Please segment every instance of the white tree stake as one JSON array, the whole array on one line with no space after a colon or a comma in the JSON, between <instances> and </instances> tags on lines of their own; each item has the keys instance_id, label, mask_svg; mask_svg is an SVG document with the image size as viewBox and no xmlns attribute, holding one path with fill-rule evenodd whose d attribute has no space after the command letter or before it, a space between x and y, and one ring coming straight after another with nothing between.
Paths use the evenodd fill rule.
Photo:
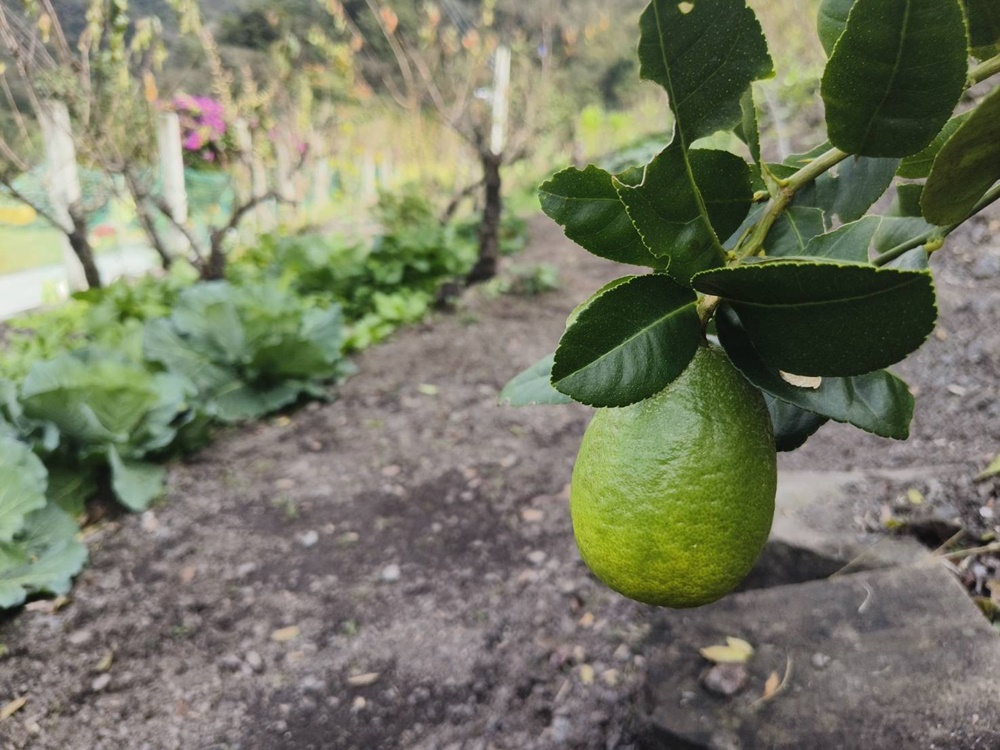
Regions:
<instances>
[{"instance_id":1,"label":"white tree stake","mask_svg":"<svg viewBox=\"0 0 1000 750\"><path fill-rule=\"evenodd\" d=\"M189 208L184 176L183 147L180 120L175 112L165 112L160 114L157 124L157 141L159 153L163 199L177 222L183 224L187 222ZM169 252L176 254L186 254L190 249L189 243L183 233L171 223L166 236Z\"/></svg>"},{"instance_id":2,"label":"white tree stake","mask_svg":"<svg viewBox=\"0 0 1000 750\"><path fill-rule=\"evenodd\" d=\"M43 101L39 114L46 155L45 184L51 205L53 217L60 223L62 252L70 291L80 291L87 288L86 277L81 263L74 253L67 234L74 230L69 208L81 200L82 194L77 167L75 146L72 136L70 116L65 103L54 100Z\"/></svg>"},{"instance_id":3,"label":"white tree stake","mask_svg":"<svg viewBox=\"0 0 1000 750\"><path fill-rule=\"evenodd\" d=\"M493 119L491 137L491 149L494 155L502 154L506 146L506 142L511 72L511 51L509 47L502 45L497 48L495 56L495 76L493 92Z\"/></svg>"}]
</instances>

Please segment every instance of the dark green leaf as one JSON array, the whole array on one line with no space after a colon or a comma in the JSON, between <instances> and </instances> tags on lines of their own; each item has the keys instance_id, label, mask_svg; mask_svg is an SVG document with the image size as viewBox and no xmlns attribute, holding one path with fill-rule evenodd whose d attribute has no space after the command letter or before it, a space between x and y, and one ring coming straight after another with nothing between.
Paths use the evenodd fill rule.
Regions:
<instances>
[{"instance_id":1,"label":"dark green leaf","mask_svg":"<svg viewBox=\"0 0 1000 750\"><path fill-rule=\"evenodd\" d=\"M885 268L892 268L915 271L928 271L930 267L928 253L923 247L919 247L905 253L894 260L884 265Z\"/></svg>"},{"instance_id":2,"label":"dark green leaf","mask_svg":"<svg viewBox=\"0 0 1000 750\"><path fill-rule=\"evenodd\" d=\"M775 398L769 394L762 393L770 415L775 437L775 447L778 452L790 452L798 449L829 420Z\"/></svg>"},{"instance_id":3,"label":"dark green leaf","mask_svg":"<svg viewBox=\"0 0 1000 750\"><path fill-rule=\"evenodd\" d=\"M725 305L719 312L716 319L719 338L734 364L751 383L766 393L802 409L842 423L848 423L879 436L902 440L907 439L914 409L914 399L905 382L885 370L859 376L839 378L824 378L818 388L798 387L787 382L780 372L768 367L760 357L734 311Z\"/></svg>"},{"instance_id":4,"label":"dark green leaf","mask_svg":"<svg viewBox=\"0 0 1000 750\"><path fill-rule=\"evenodd\" d=\"M836 44L846 28L849 14L854 4L854 0L823 0L820 6L818 18L818 31L821 42L828 56L832 54Z\"/></svg>"},{"instance_id":5,"label":"dark green leaf","mask_svg":"<svg viewBox=\"0 0 1000 750\"><path fill-rule=\"evenodd\" d=\"M650 254L628 216L610 174L594 166L590 166L582 171L571 168L558 173L540 187L539 194L543 211L564 228L567 237L594 255L622 263L657 268L664 264Z\"/></svg>"},{"instance_id":6,"label":"dark green leaf","mask_svg":"<svg viewBox=\"0 0 1000 750\"><path fill-rule=\"evenodd\" d=\"M867 217L858 221L841 226L837 230L813 238L803 253L807 257L820 258L857 263L867 263L869 259L869 252L876 233L881 225L881 220L877 217Z\"/></svg>"},{"instance_id":7,"label":"dark green leaf","mask_svg":"<svg viewBox=\"0 0 1000 750\"><path fill-rule=\"evenodd\" d=\"M857 0L851 11L846 29L840 38L826 68L822 84L829 135L834 146L847 153L876 157L906 157L917 153L929 145L948 120L965 89L968 66L965 18L958 0Z\"/></svg>"},{"instance_id":8,"label":"dark green leaf","mask_svg":"<svg viewBox=\"0 0 1000 750\"><path fill-rule=\"evenodd\" d=\"M552 371L552 384L557 390L585 404L601 407L625 406L655 395L682 373L696 352L701 336L695 293L680 286L662 273L638 277L606 291L580 312L579 317L566 331L557 350Z\"/></svg>"},{"instance_id":9,"label":"dark green leaf","mask_svg":"<svg viewBox=\"0 0 1000 750\"><path fill-rule=\"evenodd\" d=\"M928 232L934 231L935 227L921 218L913 217L882 217L880 225L874 239L874 245L875 253L879 255L883 254L913 240L926 236Z\"/></svg>"},{"instance_id":10,"label":"dark green leaf","mask_svg":"<svg viewBox=\"0 0 1000 750\"><path fill-rule=\"evenodd\" d=\"M768 257L787 257L807 255L806 247L814 237L823 233L825 228L823 212L817 208L793 206L782 214L769 233L764 243L764 248Z\"/></svg>"},{"instance_id":11,"label":"dark green leaf","mask_svg":"<svg viewBox=\"0 0 1000 750\"><path fill-rule=\"evenodd\" d=\"M499 398L500 404L515 407L542 405L562 405L572 403L572 399L554 389L551 383L551 373L555 354L550 354L521 373L511 380L502 391Z\"/></svg>"},{"instance_id":12,"label":"dark green leaf","mask_svg":"<svg viewBox=\"0 0 1000 750\"><path fill-rule=\"evenodd\" d=\"M975 48L988 47L1000 44L1000 4L995 0L963 0L967 14L971 40L971 46Z\"/></svg>"},{"instance_id":13,"label":"dark green leaf","mask_svg":"<svg viewBox=\"0 0 1000 750\"><path fill-rule=\"evenodd\" d=\"M741 129L742 136L749 149L754 160L758 164L762 163L760 135L757 110L752 86L747 88L741 100L741 108L742 112Z\"/></svg>"},{"instance_id":14,"label":"dark green leaf","mask_svg":"<svg viewBox=\"0 0 1000 750\"><path fill-rule=\"evenodd\" d=\"M941 131L927 148L920 152L903 160L897 173L899 177L907 179L924 179L929 176L935 160L941 149L947 141L970 116L972 112L965 112L949 120Z\"/></svg>"},{"instance_id":15,"label":"dark green leaf","mask_svg":"<svg viewBox=\"0 0 1000 750\"><path fill-rule=\"evenodd\" d=\"M717 130L730 130L741 121L740 100L750 83L773 75L773 66L760 25L753 11L741 0L697 0L693 3L679 3L675 0L652 0L640 19L641 34L639 52L641 78L658 83L667 91L671 108L675 115L677 140L684 148Z\"/></svg>"},{"instance_id":16,"label":"dark green leaf","mask_svg":"<svg viewBox=\"0 0 1000 750\"><path fill-rule=\"evenodd\" d=\"M993 184L1000 180L1000 88L990 94L942 147L935 161L922 196L924 215L930 222L942 226L960 223L966 219Z\"/></svg>"},{"instance_id":17,"label":"dark green leaf","mask_svg":"<svg viewBox=\"0 0 1000 750\"><path fill-rule=\"evenodd\" d=\"M635 187L616 182L618 193L643 241L654 256L668 260L667 273L679 283L688 287L691 277L697 272L723 265L726 258L718 237L727 237L738 228L748 213L752 200L749 166L739 157L724 151L696 150L686 154L680 146L674 145L664 150L647 166L643 182Z\"/></svg>"},{"instance_id":18,"label":"dark green leaf","mask_svg":"<svg viewBox=\"0 0 1000 750\"><path fill-rule=\"evenodd\" d=\"M904 183L896 186L896 198L893 203L890 212L893 216L911 218L921 218L923 214L921 203L924 185L916 183Z\"/></svg>"},{"instance_id":19,"label":"dark green leaf","mask_svg":"<svg viewBox=\"0 0 1000 750\"><path fill-rule=\"evenodd\" d=\"M732 304L762 358L771 368L806 376L841 377L865 374L891 366L919 347L933 330L937 316L933 282L929 273L883 269L867 265L814 261L777 261L706 271L695 278L694 287L703 293L719 296Z\"/></svg>"},{"instance_id":20,"label":"dark green leaf","mask_svg":"<svg viewBox=\"0 0 1000 750\"><path fill-rule=\"evenodd\" d=\"M835 174L829 172L820 177L815 183L815 199L818 206L826 211L828 222L837 216L842 223L854 222L863 217L868 211L885 193L892 184L900 163L898 159L880 159L865 157L853 157L844 161L838 166Z\"/></svg>"},{"instance_id":21,"label":"dark green leaf","mask_svg":"<svg viewBox=\"0 0 1000 750\"><path fill-rule=\"evenodd\" d=\"M606 284L582 303L577 306L569 315L565 327L568 328L573 325L582 311L588 307L592 302L611 289L631 281L637 277L630 275L616 279Z\"/></svg>"}]
</instances>

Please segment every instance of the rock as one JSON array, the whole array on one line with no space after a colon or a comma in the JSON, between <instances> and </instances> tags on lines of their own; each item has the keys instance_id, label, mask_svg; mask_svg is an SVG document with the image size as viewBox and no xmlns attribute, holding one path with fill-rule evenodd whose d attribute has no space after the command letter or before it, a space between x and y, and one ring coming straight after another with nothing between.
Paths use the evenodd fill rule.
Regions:
<instances>
[{"instance_id":1,"label":"rock","mask_svg":"<svg viewBox=\"0 0 1000 750\"><path fill-rule=\"evenodd\" d=\"M1000 278L1000 256L990 253L986 253L977 259L971 271L974 278L981 280L997 279Z\"/></svg>"},{"instance_id":2,"label":"rock","mask_svg":"<svg viewBox=\"0 0 1000 750\"><path fill-rule=\"evenodd\" d=\"M387 583L391 583L399 581L401 577L401 567L397 564L390 564L383 568L380 574L380 580Z\"/></svg>"},{"instance_id":3,"label":"rock","mask_svg":"<svg viewBox=\"0 0 1000 750\"><path fill-rule=\"evenodd\" d=\"M722 733L739 738L741 750L780 748L837 748L841 750L869 750L873 748L937 748L947 750L995 746L1000 725L1000 706L996 701L996 675L1000 673L1000 639L955 578L943 565L926 565L865 572L827 580L738 594L693 612L658 612L654 639L646 645L650 658L645 698L647 747L716 748L713 738ZM749 665L749 688L726 702L697 690L704 667L697 650L704 642L735 635L758 646ZM751 707L764 693L764 685L773 674L788 675L787 687L760 706ZM677 697L693 691L699 694L680 707ZM824 662L825 668L807 668Z\"/></svg>"},{"instance_id":4,"label":"rock","mask_svg":"<svg viewBox=\"0 0 1000 750\"><path fill-rule=\"evenodd\" d=\"M300 682L300 689L307 694L320 694L326 691L326 683L321 679L313 675L309 675Z\"/></svg>"},{"instance_id":5,"label":"rock","mask_svg":"<svg viewBox=\"0 0 1000 750\"><path fill-rule=\"evenodd\" d=\"M702 683L709 692L727 698L733 697L744 690L749 682L749 672L746 664L722 663L713 666L705 672L702 678Z\"/></svg>"},{"instance_id":6,"label":"rock","mask_svg":"<svg viewBox=\"0 0 1000 750\"><path fill-rule=\"evenodd\" d=\"M917 562L926 557L927 550L915 540L890 538L881 533L845 534L843 530L855 528L851 486L872 478L890 478L896 480L916 481L924 477L916 471L899 474L888 472L843 472L779 471L775 516L769 540L756 564L739 588L740 591L806 582L827 577L849 566L855 572Z\"/></svg>"},{"instance_id":7,"label":"rock","mask_svg":"<svg viewBox=\"0 0 1000 750\"><path fill-rule=\"evenodd\" d=\"M244 659L245 662L254 672L259 673L263 672L264 668L264 661L260 654L255 651L250 651L245 654Z\"/></svg>"},{"instance_id":8,"label":"rock","mask_svg":"<svg viewBox=\"0 0 1000 750\"><path fill-rule=\"evenodd\" d=\"M78 646L89 643L93 638L93 632L89 630L78 630L69 635L67 639L70 644Z\"/></svg>"},{"instance_id":9,"label":"rock","mask_svg":"<svg viewBox=\"0 0 1000 750\"><path fill-rule=\"evenodd\" d=\"M314 530L310 530L299 536L299 541L302 546L306 548L312 548L319 542L319 536L318 532Z\"/></svg>"},{"instance_id":10,"label":"rock","mask_svg":"<svg viewBox=\"0 0 1000 750\"><path fill-rule=\"evenodd\" d=\"M557 745L564 745L568 743L572 729L572 724L568 717L561 716L554 717L550 726L550 734L553 743Z\"/></svg>"},{"instance_id":11,"label":"rock","mask_svg":"<svg viewBox=\"0 0 1000 750\"><path fill-rule=\"evenodd\" d=\"M537 551L533 551L527 555L527 559L534 565L542 565L546 560L548 556L546 552L539 550L535 550Z\"/></svg>"},{"instance_id":12,"label":"rock","mask_svg":"<svg viewBox=\"0 0 1000 750\"><path fill-rule=\"evenodd\" d=\"M810 660L813 667L817 669L824 669L832 662L831 657L821 653L814 653Z\"/></svg>"},{"instance_id":13,"label":"rock","mask_svg":"<svg viewBox=\"0 0 1000 750\"><path fill-rule=\"evenodd\" d=\"M111 676L108 672L95 678L91 684L92 690L95 692L100 692L106 689L109 685L111 681Z\"/></svg>"}]
</instances>

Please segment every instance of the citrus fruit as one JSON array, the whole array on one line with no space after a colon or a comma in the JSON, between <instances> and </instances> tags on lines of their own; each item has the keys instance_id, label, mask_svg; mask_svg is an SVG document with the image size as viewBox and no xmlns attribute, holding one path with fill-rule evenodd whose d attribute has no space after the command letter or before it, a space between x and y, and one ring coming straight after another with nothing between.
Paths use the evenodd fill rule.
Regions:
<instances>
[{"instance_id":1,"label":"citrus fruit","mask_svg":"<svg viewBox=\"0 0 1000 750\"><path fill-rule=\"evenodd\" d=\"M651 604L679 608L699 606L717 600L734 588L748 574L768 536L773 516L776 487L776 458L772 426L761 394L733 367L721 349L703 345L682 375L658 395L629 407L599 410L586 430L573 472L570 503L574 532L582 557L597 577L624 596Z\"/></svg>"}]
</instances>

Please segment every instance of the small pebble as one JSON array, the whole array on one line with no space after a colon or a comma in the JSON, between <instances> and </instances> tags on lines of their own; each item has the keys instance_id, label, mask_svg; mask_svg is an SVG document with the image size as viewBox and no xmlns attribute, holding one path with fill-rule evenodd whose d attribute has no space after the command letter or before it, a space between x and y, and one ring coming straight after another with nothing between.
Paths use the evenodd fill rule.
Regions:
<instances>
[{"instance_id":1,"label":"small pebble","mask_svg":"<svg viewBox=\"0 0 1000 750\"><path fill-rule=\"evenodd\" d=\"M547 558L547 554L543 551L537 550L528 554L527 558L532 564L536 565L540 565L544 563Z\"/></svg>"},{"instance_id":2,"label":"small pebble","mask_svg":"<svg viewBox=\"0 0 1000 750\"><path fill-rule=\"evenodd\" d=\"M401 577L401 569L399 565L395 564L391 564L382 569L380 576L380 579L384 582L390 583L399 581Z\"/></svg>"},{"instance_id":3,"label":"small pebble","mask_svg":"<svg viewBox=\"0 0 1000 750\"><path fill-rule=\"evenodd\" d=\"M724 663L715 665L707 671L702 680L704 687L712 693L725 697L732 697L739 693L748 685L749 675L746 665L742 664Z\"/></svg>"},{"instance_id":4,"label":"small pebble","mask_svg":"<svg viewBox=\"0 0 1000 750\"><path fill-rule=\"evenodd\" d=\"M107 688L111 681L111 674L105 673L93 680L92 685L93 692L101 692Z\"/></svg>"},{"instance_id":5,"label":"small pebble","mask_svg":"<svg viewBox=\"0 0 1000 750\"><path fill-rule=\"evenodd\" d=\"M245 655L244 660L249 667L255 672L259 673L263 671L264 667L264 663L260 654L254 651L250 651Z\"/></svg>"},{"instance_id":6,"label":"small pebble","mask_svg":"<svg viewBox=\"0 0 1000 750\"><path fill-rule=\"evenodd\" d=\"M815 653L811 658L811 662L814 668L819 669L823 669L827 667L832 660L831 657L821 653Z\"/></svg>"},{"instance_id":7,"label":"small pebble","mask_svg":"<svg viewBox=\"0 0 1000 750\"><path fill-rule=\"evenodd\" d=\"M299 537L299 541L303 547L308 548L314 547L319 542L319 536L318 532L314 530L307 531Z\"/></svg>"}]
</instances>

